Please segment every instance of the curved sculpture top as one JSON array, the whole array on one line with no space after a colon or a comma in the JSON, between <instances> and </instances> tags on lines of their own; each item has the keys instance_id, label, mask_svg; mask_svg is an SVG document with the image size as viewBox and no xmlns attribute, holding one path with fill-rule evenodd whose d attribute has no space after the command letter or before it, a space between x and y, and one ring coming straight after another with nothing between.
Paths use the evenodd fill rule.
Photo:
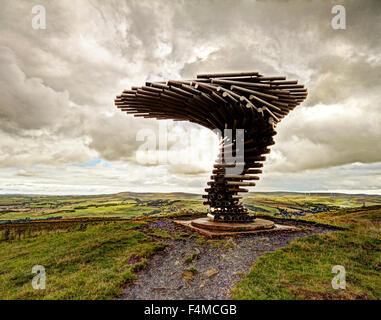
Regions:
<instances>
[{"instance_id":1,"label":"curved sculpture top","mask_svg":"<svg viewBox=\"0 0 381 320\"><path fill-rule=\"evenodd\" d=\"M197 123L212 130L217 129L223 132L221 139L220 154L206 191L204 204L210 205L209 216L215 221L237 222L252 221L253 217L247 213L247 209L238 201L242 198L237 192L249 192L243 186L255 186L254 180L260 179L255 174L261 174L262 162L267 158L263 155L270 152L269 146L275 144L273 137L276 133L275 128L277 123L306 98L307 90L295 80L288 81L282 76L264 76L256 72L199 74L196 79L186 80L170 80L166 82L147 82L145 86L139 87L133 87L129 90L124 90L122 94L115 99L116 106L128 114L132 114L136 117L181 120Z\"/></svg>"}]
</instances>

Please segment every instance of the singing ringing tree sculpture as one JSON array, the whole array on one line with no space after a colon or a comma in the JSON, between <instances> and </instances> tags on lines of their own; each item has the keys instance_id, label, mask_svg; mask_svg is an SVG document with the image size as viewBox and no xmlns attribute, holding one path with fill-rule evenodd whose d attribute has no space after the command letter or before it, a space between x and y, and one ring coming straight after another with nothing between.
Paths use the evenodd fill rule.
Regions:
<instances>
[{"instance_id":1,"label":"singing ringing tree sculpture","mask_svg":"<svg viewBox=\"0 0 381 320\"><path fill-rule=\"evenodd\" d=\"M247 187L256 186L254 181L259 180L258 175L262 173L263 163L266 159L265 155L270 152L269 146L273 145L276 125L292 110L302 102L307 97L307 89L296 80L288 80L282 76L265 76L257 72L199 74L196 79L186 80L171 80L164 82L147 82L145 86L139 87L133 87L129 90L125 90L115 100L116 106L128 114L132 114L137 117L180 120L193 122L213 130L217 129L222 132L219 155L213 169L211 179L207 184L204 204L211 206L208 215L211 220L223 222L250 222L255 219L240 202L242 197L239 193L248 191Z\"/></svg>"}]
</instances>

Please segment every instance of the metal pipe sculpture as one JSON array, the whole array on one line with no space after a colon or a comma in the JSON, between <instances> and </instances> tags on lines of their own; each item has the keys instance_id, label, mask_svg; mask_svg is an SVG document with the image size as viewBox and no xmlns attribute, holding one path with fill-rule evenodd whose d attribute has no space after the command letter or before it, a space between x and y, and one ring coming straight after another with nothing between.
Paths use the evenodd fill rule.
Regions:
<instances>
[{"instance_id":1,"label":"metal pipe sculpture","mask_svg":"<svg viewBox=\"0 0 381 320\"><path fill-rule=\"evenodd\" d=\"M245 187L255 186L254 180L259 180L258 174L262 173L263 162L270 151L269 147L275 143L273 138L276 133L275 128L278 122L305 99L307 95L307 89L296 80L288 81L282 76L264 76L256 72L199 74L196 79L186 80L172 80L165 82L147 82L145 86L139 87L134 86L129 90L124 90L122 94L115 99L115 105L123 111L136 117L163 119L172 119L176 121L190 121L201 125L212 130L217 130L224 132L221 136L220 153L212 173L211 180L207 185L204 205L211 206L208 215L211 220L226 222L250 222L254 220L239 200L243 198L237 193L249 191ZM226 134L226 129L230 129L231 134Z\"/></svg>"}]
</instances>

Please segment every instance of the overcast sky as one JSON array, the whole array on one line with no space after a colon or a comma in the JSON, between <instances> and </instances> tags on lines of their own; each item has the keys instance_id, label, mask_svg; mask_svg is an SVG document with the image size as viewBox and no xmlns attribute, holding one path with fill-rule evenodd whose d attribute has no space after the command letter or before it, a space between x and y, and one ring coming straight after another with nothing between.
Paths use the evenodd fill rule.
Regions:
<instances>
[{"instance_id":1,"label":"overcast sky","mask_svg":"<svg viewBox=\"0 0 381 320\"><path fill-rule=\"evenodd\" d=\"M121 113L113 104L114 97L132 85L143 85L145 81L190 78L201 72L256 71L268 75L284 75L305 84L309 91L308 99L287 116L278 126L276 140L260 181L252 191L331 191L371 193L381 193L381 1L206 1L153 1L93 1L29 1L1 0L0 21L0 193L88 194L127 191L148 191L160 192L177 191L201 193L207 182L217 150L217 140L211 131L189 123L140 119ZM136 140L138 135L151 130L157 133L168 131L170 153L148 156L151 162L157 156L161 163L143 163L135 154L144 142ZM335 30L331 27L332 5L343 4L346 10L346 30ZM32 29L32 7L40 4L46 8L46 29Z\"/></svg>"}]
</instances>

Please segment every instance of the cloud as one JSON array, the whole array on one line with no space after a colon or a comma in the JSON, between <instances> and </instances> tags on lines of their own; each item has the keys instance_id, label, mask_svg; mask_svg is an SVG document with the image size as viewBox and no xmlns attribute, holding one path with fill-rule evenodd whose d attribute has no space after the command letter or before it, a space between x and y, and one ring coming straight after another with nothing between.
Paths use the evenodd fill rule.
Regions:
<instances>
[{"instance_id":1,"label":"cloud","mask_svg":"<svg viewBox=\"0 0 381 320\"><path fill-rule=\"evenodd\" d=\"M306 170L332 167L356 162L367 163L381 162L381 133L379 129L381 125L381 116L379 112L379 94L368 95L365 102L360 97L348 98L340 104L327 105L323 104L297 109L278 126L278 134L275 138L277 144L272 148L273 152L270 156L269 167L280 172L294 172Z\"/></svg>"},{"instance_id":2,"label":"cloud","mask_svg":"<svg viewBox=\"0 0 381 320\"><path fill-rule=\"evenodd\" d=\"M344 102L349 98L355 97L359 100L364 101L364 96L371 94L379 94L380 85L379 76L381 73L381 63L374 62L367 56L361 56L350 51L347 57L343 57L335 55L329 55L317 59L310 64L316 65L313 76L315 80L310 89L310 95L307 103L312 106L316 105L320 103L325 104L332 104L340 102Z\"/></svg>"},{"instance_id":3,"label":"cloud","mask_svg":"<svg viewBox=\"0 0 381 320\"><path fill-rule=\"evenodd\" d=\"M34 177L38 176L45 171L37 170L18 170L15 175L21 177Z\"/></svg>"},{"instance_id":4,"label":"cloud","mask_svg":"<svg viewBox=\"0 0 381 320\"><path fill-rule=\"evenodd\" d=\"M160 126L158 121L126 116L113 106L114 97L130 85L142 85L146 81L185 77L190 79L200 72L257 70L266 74L284 74L305 84L309 90L309 98L278 125L277 141L264 168L268 173L258 186L278 188L287 177L292 185L285 183L288 188L307 188L303 175L324 176L325 181L335 181L334 177L349 165L350 175L346 170L339 188L371 188L370 176L353 163L361 163L378 172L381 159L379 102L381 97L379 76L381 69L381 22L381 1L366 1L367 5L354 1L343 1L347 15L347 29L337 31L330 27L332 2L310 1L178 1L78 1L74 4L46 1L40 3L46 7L47 30L34 30L31 25L33 3L5 0L0 15L0 172L2 190L31 189L69 190L81 178L83 191L115 190L128 186L145 190L167 188L201 191L215 156L216 141L211 133L193 124L169 124L169 133L178 138L168 141L169 153L157 152L153 157L167 157L167 163L141 164L135 156L143 142L135 139L139 130L148 129L159 135ZM90 162L94 157L110 162L112 168L67 168L69 164ZM188 139L190 132L194 135L195 145ZM320 187L334 188L334 182ZM28 184L23 184L22 178L28 178ZM129 167L126 174L123 162ZM358 169L361 178L355 177Z\"/></svg>"}]
</instances>

